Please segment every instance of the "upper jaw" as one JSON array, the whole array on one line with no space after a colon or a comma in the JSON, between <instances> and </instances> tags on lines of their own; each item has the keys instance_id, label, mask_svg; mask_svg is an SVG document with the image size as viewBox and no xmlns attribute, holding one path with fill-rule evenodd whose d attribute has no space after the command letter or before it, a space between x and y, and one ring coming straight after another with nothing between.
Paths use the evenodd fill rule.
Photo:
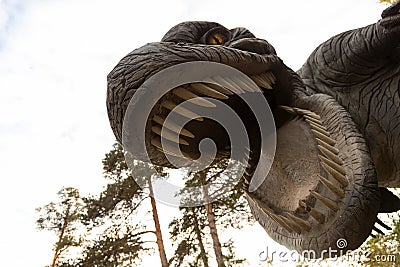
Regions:
<instances>
[{"instance_id":1,"label":"upper jaw","mask_svg":"<svg viewBox=\"0 0 400 267\"><path fill-rule=\"evenodd\" d=\"M279 57L272 53L268 54L260 54L255 52L243 51L235 47L244 42L236 42L231 44L233 47L225 46L212 46L196 44L192 44L165 42L151 43L133 51L121 60L118 64L109 74L107 78L108 82L108 111L110 118L118 117L120 121L111 120L111 125L118 140L122 142L122 131L121 127L125 111L130 99L144 82L156 73L161 71L169 67L182 63L198 61L205 61L222 63L234 68L242 72L251 78L266 94L270 98L276 98L281 105L287 105L291 104L293 92L298 84L299 78L295 73L283 64ZM160 165L168 165L167 160L158 154L156 163ZM158 153L153 146L147 144L149 148L154 155ZM117 116L117 112L123 112ZM125 92L121 95L119 92Z\"/></svg>"}]
</instances>

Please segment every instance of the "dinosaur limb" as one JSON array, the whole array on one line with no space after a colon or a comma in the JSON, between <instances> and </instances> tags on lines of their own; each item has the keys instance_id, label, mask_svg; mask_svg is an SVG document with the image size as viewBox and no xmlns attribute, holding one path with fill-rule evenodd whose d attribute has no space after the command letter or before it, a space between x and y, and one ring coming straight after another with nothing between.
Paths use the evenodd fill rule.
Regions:
<instances>
[{"instance_id":1,"label":"dinosaur limb","mask_svg":"<svg viewBox=\"0 0 400 267\"><path fill-rule=\"evenodd\" d=\"M324 84L331 88L341 88L350 86L361 83L368 80L371 76L380 72L398 53L400 42L400 2L385 10L382 14L382 19L375 23L365 27L345 32L335 36L323 43L313 52L304 66L298 72L309 88L316 90L320 84Z\"/></svg>"}]
</instances>

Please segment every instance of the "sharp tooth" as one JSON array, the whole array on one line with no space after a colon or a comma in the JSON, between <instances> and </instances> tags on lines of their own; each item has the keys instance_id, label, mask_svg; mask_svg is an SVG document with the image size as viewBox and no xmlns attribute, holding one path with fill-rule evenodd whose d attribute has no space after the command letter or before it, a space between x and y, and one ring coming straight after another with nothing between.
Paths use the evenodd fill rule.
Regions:
<instances>
[{"instance_id":1,"label":"sharp tooth","mask_svg":"<svg viewBox=\"0 0 400 267\"><path fill-rule=\"evenodd\" d=\"M166 129L163 132L163 134L161 134L162 130L162 128L158 126L152 126L152 130L153 132L161 137L171 141L174 142L178 141L179 144L188 145L190 144L185 140L181 138L179 138L179 136Z\"/></svg>"},{"instance_id":2,"label":"sharp tooth","mask_svg":"<svg viewBox=\"0 0 400 267\"><path fill-rule=\"evenodd\" d=\"M255 170L252 169L248 170L246 168L245 173L247 176L252 176Z\"/></svg>"},{"instance_id":3,"label":"sharp tooth","mask_svg":"<svg viewBox=\"0 0 400 267\"><path fill-rule=\"evenodd\" d=\"M392 230L391 227L390 227L383 222L378 218L377 217L377 221L376 221L379 225L383 227L387 230Z\"/></svg>"},{"instance_id":4,"label":"sharp tooth","mask_svg":"<svg viewBox=\"0 0 400 267\"><path fill-rule=\"evenodd\" d=\"M315 220L321 224L324 224L326 219L325 220L325 216L321 213L315 209L311 209L311 211L309 213Z\"/></svg>"},{"instance_id":5,"label":"sharp tooth","mask_svg":"<svg viewBox=\"0 0 400 267\"><path fill-rule=\"evenodd\" d=\"M173 94L184 100L190 100L191 103L201 106L206 107L215 107L217 106L213 103L203 98L202 98L186 89L181 87L173 90Z\"/></svg>"},{"instance_id":6,"label":"sharp tooth","mask_svg":"<svg viewBox=\"0 0 400 267\"><path fill-rule=\"evenodd\" d=\"M282 220L282 219L275 214L273 210L260 201L254 193L249 192L248 194L251 198L257 205L260 209L261 209L272 219L278 224L290 232L294 231Z\"/></svg>"},{"instance_id":7,"label":"sharp tooth","mask_svg":"<svg viewBox=\"0 0 400 267\"><path fill-rule=\"evenodd\" d=\"M257 75L254 75L250 76L253 81L259 86L266 89L273 89L270 82L262 77L263 76Z\"/></svg>"},{"instance_id":8,"label":"sharp tooth","mask_svg":"<svg viewBox=\"0 0 400 267\"><path fill-rule=\"evenodd\" d=\"M285 229L289 232L292 233L293 231L294 230L290 227L289 226L284 220L277 215L272 212L273 213L267 213L270 217L271 218L279 225Z\"/></svg>"},{"instance_id":9,"label":"sharp tooth","mask_svg":"<svg viewBox=\"0 0 400 267\"><path fill-rule=\"evenodd\" d=\"M312 208L306 204L303 200L300 200L299 203L299 205L306 209L306 210L318 223L323 224L325 223L325 216L320 212L314 208Z\"/></svg>"},{"instance_id":10,"label":"sharp tooth","mask_svg":"<svg viewBox=\"0 0 400 267\"><path fill-rule=\"evenodd\" d=\"M327 172L341 184L342 186L347 187L349 183L346 177L342 174L331 167L325 163L323 162L321 162L322 167L324 168L326 172Z\"/></svg>"},{"instance_id":11,"label":"sharp tooth","mask_svg":"<svg viewBox=\"0 0 400 267\"><path fill-rule=\"evenodd\" d=\"M161 152L169 154L177 157L181 157L175 147L169 146L164 142L165 147L162 146L161 141L157 138L152 138L151 140L151 144L160 150Z\"/></svg>"},{"instance_id":12,"label":"sharp tooth","mask_svg":"<svg viewBox=\"0 0 400 267\"><path fill-rule=\"evenodd\" d=\"M252 92L261 92L259 88L257 87L255 87L251 84L236 77L231 77L232 80L243 88L247 91Z\"/></svg>"},{"instance_id":13,"label":"sharp tooth","mask_svg":"<svg viewBox=\"0 0 400 267\"><path fill-rule=\"evenodd\" d=\"M318 144L320 145L334 154L337 155L339 154L339 149L338 149L319 139L317 139Z\"/></svg>"},{"instance_id":14,"label":"sharp tooth","mask_svg":"<svg viewBox=\"0 0 400 267\"><path fill-rule=\"evenodd\" d=\"M308 221L298 217L292 214L287 212L286 215L299 225L300 227L307 231L310 231L311 227L311 225Z\"/></svg>"},{"instance_id":15,"label":"sharp tooth","mask_svg":"<svg viewBox=\"0 0 400 267\"><path fill-rule=\"evenodd\" d=\"M213 98L222 99L227 99L230 98L226 95L219 92L204 84L200 83L192 83L191 86L192 89L197 92Z\"/></svg>"},{"instance_id":16,"label":"sharp tooth","mask_svg":"<svg viewBox=\"0 0 400 267\"><path fill-rule=\"evenodd\" d=\"M225 157L230 156L231 152L230 154L230 151L218 151L218 155L223 156Z\"/></svg>"},{"instance_id":17,"label":"sharp tooth","mask_svg":"<svg viewBox=\"0 0 400 267\"><path fill-rule=\"evenodd\" d=\"M346 174L345 173L344 169L340 166L341 164L342 166L343 162L338 156L327 149L320 145L318 145L318 147L323 154L328 158L336 164L333 166L332 167L336 169L344 174Z\"/></svg>"},{"instance_id":18,"label":"sharp tooth","mask_svg":"<svg viewBox=\"0 0 400 267\"><path fill-rule=\"evenodd\" d=\"M194 119L199 121L203 121L204 119L197 114L187 109L180 106L177 106L177 104L169 100L164 100L161 102L161 106L162 106L181 115L190 119Z\"/></svg>"},{"instance_id":19,"label":"sharp tooth","mask_svg":"<svg viewBox=\"0 0 400 267\"><path fill-rule=\"evenodd\" d=\"M311 209L312 208L308 206L303 200L299 200L299 206L303 207L308 213Z\"/></svg>"},{"instance_id":20,"label":"sharp tooth","mask_svg":"<svg viewBox=\"0 0 400 267\"><path fill-rule=\"evenodd\" d=\"M322 161L337 171L343 175L346 175L346 173L342 166L333 161L329 159L324 156L319 155L320 160Z\"/></svg>"},{"instance_id":21,"label":"sharp tooth","mask_svg":"<svg viewBox=\"0 0 400 267\"><path fill-rule=\"evenodd\" d=\"M315 123L315 124L322 125L323 125L322 121L318 119L317 119L305 114L303 114L304 118Z\"/></svg>"},{"instance_id":22,"label":"sharp tooth","mask_svg":"<svg viewBox=\"0 0 400 267\"><path fill-rule=\"evenodd\" d=\"M378 228L374 226L373 225L373 230L380 234L384 235L384 232Z\"/></svg>"},{"instance_id":23,"label":"sharp tooth","mask_svg":"<svg viewBox=\"0 0 400 267\"><path fill-rule=\"evenodd\" d=\"M219 84L207 83L209 84L204 84L209 87L210 87L215 90L223 94L227 95L231 95L235 94L231 91L230 90L218 85Z\"/></svg>"},{"instance_id":24,"label":"sharp tooth","mask_svg":"<svg viewBox=\"0 0 400 267\"><path fill-rule=\"evenodd\" d=\"M270 81L274 84L275 84L277 80L273 73L271 72L267 72L262 74L269 78Z\"/></svg>"},{"instance_id":25,"label":"sharp tooth","mask_svg":"<svg viewBox=\"0 0 400 267\"><path fill-rule=\"evenodd\" d=\"M336 212L337 211L339 210L339 205L334 201L326 197L325 197L314 191L312 191L310 190L311 195L312 195L317 199L327 206L327 207Z\"/></svg>"},{"instance_id":26,"label":"sharp tooth","mask_svg":"<svg viewBox=\"0 0 400 267\"><path fill-rule=\"evenodd\" d=\"M169 120L167 124L165 121L166 120L156 114L153 118L153 122L154 121L164 127L179 134L181 134L188 137L193 138L195 137L195 135L189 131L181 127Z\"/></svg>"},{"instance_id":27,"label":"sharp tooth","mask_svg":"<svg viewBox=\"0 0 400 267\"><path fill-rule=\"evenodd\" d=\"M195 159L196 158L195 156L179 150L179 149L174 146L173 146L167 142L163 142L163 146L160 141L159 138L152 138L151 140L151 144L161 151L161 152L172 155L178 157L183 157L179 154L181 153L184 157L191 159Z\"/></svg>"},{"instance_id":28,"label":"sharp tooth","mask_svg":"<svg viewBox=\"0 0 400 267\"><path fill-rule=\"evenodd\" d=\"M322 130L328 133L329 134L326 127L320 124L314 122L307 118L305 118L305 121L309 124L314 128L314 127L319 130Z\"/></svg>"},{"instance_id":29,"label":"sharp tooth","mask_svg":"<svg viewBox=\"0 0 400 267\"><path fill-rule=\"evenodd\" d=\"M321 181L325 186L339 197L342 198L344 198L345 195L344 190L343 190L339 187L334 184L333 183L322 176L320 175L318 175L318 176Z\"/></svg>"},{"instance_id":30,"label":"sharp tooth","mask_svg":"<svg viewBox=\"0 0 400 267\"><path fill-rule=\"evenodd\" d=\"M328 136L325 135L315 130L311 129L311 130L315 135L316 137L333 146L334 144L335 146L335 140L334 140Z\"/></svg>"},{"instance_id":31,"label":"sharp tooth","mask_svg":"<svg viewBox=\"0 0 400 267\"><path fill-rule=\"evenodd\" d=\"M252 76L256 76L261 79L267 81L270 85L275 84L276 80L275 76L270 72L263 72L265 73L256 74L258 75L254 75Z\"/></svg>"},{"instance_id":32,"label":"sharp tooth","mask_svg":"<svg viewBox=\"0 0 400 267\"><path fill-rule=\"evenodd\" d=\"M228 77L215 76L211 79L218 83L223 83L221 84L228 83L229 85L228 89L229 88L234 90L234 92L238 94L245 93L245 90L244 90L234 81Z\"/></svg>"},{"instance_id":33,"label":"sharp tooth","mask_svg":"<svg viewBox=\"0 0 400 267\"><path fill-rule=\"evenodd\" d=\"M277 106L280 108L291 114L296 115L297 115L297 112L291 107L285 106L279 105L281 106Z\"/></svg>"},{"instance_id":34,"label":"sharp tooth","mask_svg":"<svg viewBox=\"0 0 400 267\"><path fill-rule=\"evenodd\" d=\"M285 229L290 233L294 232L293 231L293 229L286 224L282 219L275 215L269 216L279 225Z\"/></svg>"},{"instance_id":35,"label":"sharp tooth","mask_svg":"<svg viewBox=\"0 0 400 267\"><path fill-rule=\"evenodd\" d=\"M323 129L314 123L309 123L310 127L316 131L327 136L331 135L330 134L329 132Z\"/></svg>"},{"instance_id":36,"label":"sharp tooth","mask_svg":"<svg viewBox=\"0 0 400 267\"><path fill-rule=\"evenodd\" d=\"M278 215L279 218L290 228L298 234L301 234L301 228L294 222L288 218L282 215Z\"/></svg>"},{"instance_id":37,"label":"sharp tooth","mask_svg":"<svg viewBox=\"0 0 400 267\"><path fill-rule=\"evenodd\" d=\"M307 118L311 120L316 122L317 123L322 123L321 121L321 117L317 114L309 110L302 109L298 108L295 108L299 113L304 115Z\"/></svg>"}]
</instances>

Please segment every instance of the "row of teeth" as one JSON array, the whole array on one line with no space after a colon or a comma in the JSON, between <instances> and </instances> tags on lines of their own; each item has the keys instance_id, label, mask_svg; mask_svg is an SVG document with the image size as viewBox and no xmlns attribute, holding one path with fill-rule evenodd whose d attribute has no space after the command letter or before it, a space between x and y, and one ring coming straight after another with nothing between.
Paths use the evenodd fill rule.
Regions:
<instances>
[{"instance_id":1,"label":"row of teeth","mask_svg":"<svg viewBox=\"0 0 400 267\"><path fill-rule=\"evenodd\" d=\"M349 182L344 168L343 167L343 162L339 156L339 150L335 147L336 141L329 135L331 135L328 130L324 125L319 115L311 111L299 108L282 106L281 108L294 115L301 115L310 127L316 139L320 153L319 157L321 166L325 171L334 181L328 179L322 175L318 174L320 182L340 199L345 198L345 193L344 189L348 186ZM311 190L310 193L315 199L319 201L335 213L339 210L339 206L338 202L320 194L318 192ZM307 210L314 210L311 215L314 219L320 223L325 223L325 218L323 214L314 208L312 209L303 201L300 205Z\"/></svg>"},{"instance_id":2,"label":"row of teeth","mask_svg":"<svg viewBox=\"0 0 400 267\"><path fill-rule=\"evenodd\" d=\"M234 77L227 77L215 76L210 79L216 83L229 83L229 91L227 88L210 83L192 83L188 86L175 88L171 91L172 95L184 101L190 100L190 103L196 105L203 107L211 108L215 107L215 104L203 98L208 97L221 100L225 100L235 94L241 94L247 92L259 92L259 88L255 88L252 84ZM188 130L177 125L170 121L166 122L166 118L168 114L164 115L159 114L152 117L153 124L151 130L155 135L151 140L151 144L159 150L164 153L179 157L181 154L190 159L196 158L199 156L192 153L185 153L178 151L177 147L164 142L161 146L161 138L187 147L190 143L190 139L196 138L194 134ZM165 110L172 111L184 117L200 121L204 120L202 117L189 109L178 106L181 102L176 103L168 99L161 100L160 106ZM270 90L277 81L272 72L267 72L249 76L260 88ZM164 128L162 136L160 129Z\"/></svg>"},{"instance_id":3,"label":"row of teeth","mask_svg":"<svg viewBox=\"0 0 400 267\"><path fill-rule=\"evenodd\" d=\"M339 151L335 146L335 140L331 138L329 132L322 122L320 116L311 111L297 108L294 107L280 106L281 108L290 113L296 115L302 115L305 120L309 125L316 138L321 155L319 157L321 165L327 173L331 176L343 187L347 187L349 183L344 168L342 167L343 163L339 156ZM321 175L318 175L320 182L338 197L341 199L346 195L343 189ZM315 220L321 224L325 223L325 216L320 212L314 208L310 207L307 203L300 199L299 205L305 209ZM310 191L311 195L312 195L330 209L335 212L339 210L339 206L337 202L326 197L314 191ZM290 224L286 223L286 225L280 224L289 231L291 230L300 233L298 225ZM376 238L376 234L382 234L383 236L384 232L376 226L373 226L372 230L376 233L370 233L371 237ZM391 227L388 226L377 217L377 225L382 227L387 230L391 230ZM299 221L297 217L291 214L288 214L291 219L295 221ZM303 227L303 230L310 231L305 228Z\"/></svg>"},{"instance_id":4,"label":"row of teeth","mask_svg":"<svg viewBox=\"0 0 400 267\"><path fill-rule=\"evenodd\" d=\"M247 193L255 202L260 209L279 225L284 228L291 233L295 232L300 235L302 231L306 231L307 232L311 230L311 223L306 220L286 211L284 214L276 214L273 209L272 209L262 202L251 192L247 192Z\"/></svg>"},{"instance_id":5,"label":"row of teeth","mask_svg":"<svg viewBox=\"0 0 400 267\"><path fill-rule=\"evenodd\" d=\"M339 150L335 147L336 141L330 137L330 134L326 127L324 126L320 116L311 111L287 106L281 106L279 107L292 114L302 116L309 125L318 143L318 147L320 151L319 159L322 167L336 182L334 182L326 178L322 175L318 175L319 181L340 199L344 198L345 192L343 188L347 187L349 183L344 168L342 167L343 163L339 156ZM259 207L277 223L288 231L291 232L295 232L299 234L303 231L309 232L311 228L311 223L308 221L294 214L287 212L278 215L270 208L263 203L254 198ZM320 224L324 224L326 222L326 218L323 213L312 207L302 200L299 200L299 206L301 207L313 218ZM339 205L336 201L322 195L316 191L310 190L310 194L317 200L334 212L339 211ZM337 181L340 185L340 186L336 184Z\"/></svg>"}]
</instances>

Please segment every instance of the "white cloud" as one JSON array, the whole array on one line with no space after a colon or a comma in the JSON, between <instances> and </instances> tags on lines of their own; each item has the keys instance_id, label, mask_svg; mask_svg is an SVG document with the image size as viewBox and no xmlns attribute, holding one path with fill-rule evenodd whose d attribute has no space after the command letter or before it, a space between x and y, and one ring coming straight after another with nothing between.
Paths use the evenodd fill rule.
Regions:
<instances>
[{"instance_id":1,"label":"white cloud","mask_svg":"<svg viewBox=\"0 0 400 267\"><path fill-rule=\"evenodd\" d=\"M35 1L0 1L0 144L2 173L0 201L3 205L3 213L7 215L0 224L0 234L3 240L11 240L9 244L0 248L10 259L1 259L5 266L44 266L51 257L49 235L36 233L34 228L35 208L53 199L61 186L76 186L87 192L98 191L102 184L101 158L111 148L114 138L109 127L105 107L106 75L125 54L146 43L160 40L162 36L170 27L184 20L213 20L229 27L245 26L261 38L265 38L273 44L286 63L296 69L304 62L310 52L321 42L336 33L376 21L384 6L377 4L375 0L338 0L333 2L325 0L289 1L247 1L237 4L232 1L130 1L126 0L104 1L51 0ZM30 256L21 257L21 249Z\"/></svg>"}]
</instances>

